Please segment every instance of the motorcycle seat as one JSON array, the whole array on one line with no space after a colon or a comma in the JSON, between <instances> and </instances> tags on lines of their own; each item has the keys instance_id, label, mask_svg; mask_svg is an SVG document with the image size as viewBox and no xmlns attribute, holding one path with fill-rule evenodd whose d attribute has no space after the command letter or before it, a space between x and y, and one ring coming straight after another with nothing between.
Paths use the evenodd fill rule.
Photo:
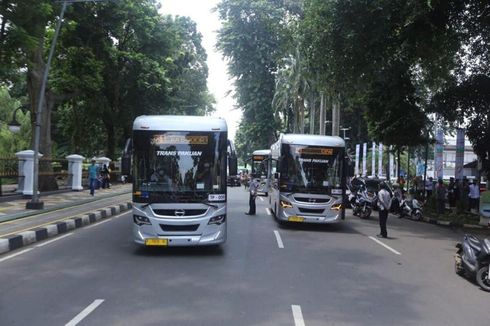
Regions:
<instances>
[{"instance_id":1,"label":"motorcycle seat","mask_svg":"<svg viewBox=\"0 0 490 326\"><path fill-rule=\"evenodd\" d=\"M477 251L481 251L482 247L482 242L481 240L474 236L468 236L468 242L471 247Z\"/></svg>"}]
</instances>

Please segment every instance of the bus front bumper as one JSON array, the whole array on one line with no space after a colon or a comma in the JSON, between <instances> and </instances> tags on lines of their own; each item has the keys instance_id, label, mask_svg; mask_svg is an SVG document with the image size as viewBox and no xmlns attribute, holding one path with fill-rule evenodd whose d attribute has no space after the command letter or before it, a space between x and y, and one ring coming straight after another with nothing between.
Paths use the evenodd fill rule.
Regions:
<instances>
[{"instance_id":1,"label":"bus front bumper","mask_svg":"<svg viewBox=\"0 0 490 326\"><path fill-rule=\"evenodd\" d=\"M341 215L340 211L337 213L329 216L307 215L302 214L300 215L293 215L283 211L281 216L277 217L282 221L289 222L304 223L327 224L341 223Z\"/></svg>"},{"instance_id":2,"label":"bus front bumper","mask_svg":"<svg viewBox=\"0 0 490 326\"><path fill-rule=\"evenodd\" d=\"M225 223L218 226L211 227L202 234L196 235L158 235L152 232L144 232L150 230L147 228L133 225L133 235L135 243L140 245L169 246L201 246L223 244L226 240L226 225Z\"/></svg>"}]
</instances>

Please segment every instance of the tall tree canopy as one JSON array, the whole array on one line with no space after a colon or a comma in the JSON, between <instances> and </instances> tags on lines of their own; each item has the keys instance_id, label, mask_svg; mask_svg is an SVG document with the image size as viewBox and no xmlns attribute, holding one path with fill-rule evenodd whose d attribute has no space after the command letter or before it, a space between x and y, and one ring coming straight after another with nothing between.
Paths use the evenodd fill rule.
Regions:
<instances>
[{"instance_id":1,"label":"tall tree canopy","mask_svg":"<svg viewBox=\"0 0 490 326\"><path fill-rule=\"evenodd\" d=\"M234 81L238 106L243 111L243 117L237 134L236 145L242 159L249 153L257 149L268 148L275 139L278 126L275 120L272 105L275 88L275 74L277 70L277 62L282 57L285 43L289 36L285 25L286 13L283 6L283 1L275 0L224 0L216 7L223 25L218 34L218 48L228 60L228 70Z\"/></svg>"},{"instance_id":2,"label":"tall tree canopy","mask_svg":"<svg viewBox=\"0 0 490 326\"><path fill-rule=\"evenodd\" d=\"M201 37L194 22L185 17L160 16L157 0L120 0L111 2L85 3L76 3L69 6L64 19L49 78L42 124L41 152L50 156L52 143L59 155L76 152L89 156L104 154L112 158L117 158L116 150L122 146L129 135L134 117L141 114L203 114L213 110L213 97L208 93L206 82L208 71L205 52L201 44ZM0 59L1 63L0 80L9 86L24 82L27 86L31 111L35 110L39 91L40 77L45 66L46 49L52 40L54 26L60 6L49 0L18 0L14 1L3 1L0 7ZM52 131L54 142L50 141ZM51 123L51 112L54 119Z\"/></svg>"}]
</instances>

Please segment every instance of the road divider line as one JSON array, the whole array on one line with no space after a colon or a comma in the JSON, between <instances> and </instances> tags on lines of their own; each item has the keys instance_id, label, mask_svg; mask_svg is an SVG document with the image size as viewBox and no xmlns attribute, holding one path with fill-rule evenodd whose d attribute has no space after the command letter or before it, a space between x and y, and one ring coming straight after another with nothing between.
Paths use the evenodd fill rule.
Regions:
<instances>
[{"instance_id":1,"label":"road divider line","mask_svg":"<svg viewBox=\"0 0 490 326\"><path fill-rule=\"evenodd\" d=\"M69 236L73 234L73 232L66 234L58 237L52 240L46 241L39 244L34 247L42 247L46 245L62 239Z\"/></svg>"},{"instance_id":2,"label":"road divider line","mask_svg":"<svg viewBox=\"0 0 490 326\"><path fill-rule=\"evenodd\" d=\"M24 250L23 250L19 252L6 256L7 257L0 258L0 262L2 262L11 258L13 258L20 255L30 251L34 248L29 248Z\"/></svg>"},{"instance_id":3,"label":"road divider line","mask_svg":"<svg viewBox=\"0 0 490 326\"><path fill-rule=\"evenodd\" d=\"M269 216L273 214L272 213L270 209L271 208L266 208L266 212Z\"/></svg>"},{"instance_id":4,"label":"road divider line","mask_svg":"<svg viewBox=\"0 0 490 326\"><path fill-rule=\"evenodd\" d=\"M259 197L262 202L264 201L263 197Z\"/></svg>"},{"instance_id":5,"label":"road divider line","mask_svg":"<svg viewBox=\"0 0 490 326\"><path fill-rule=\"evenodd\" d=\"M280 235L278 231L276 230L274 230L274 232L279 249L280 248L284 248L284 245Z\"/></svg>"},{"instance_id":6,"label":"road divider line","mask_svg":"<svg viewBox=\"0 0 490 326\"><path fill-rule=\"evenodd\" d=\"M297 305L293 305L291 306L294 320L295 326L305 326L305 325L301 309L301 306Z\"/></svg>"},{"instance_id":7,"label":"road divider line","mask_svg":"<svg viewBox=\"0 0 490 326\"><path fill-rule=\"evenodd\" d=\"M74 326L76 325L85 318L98 307L98 306L104 302L104 300L102 299L97 299L87 307L74 318L64 326Z\"/></svg>"},{"instance_id":8,"label":"road divider line","mask_svg":"<svg viewBox=\"0 0 490 326\"><path fill-rule=\"evenodd\" d=\"M371 236L369 236L369 238L382 246L394 253L398 255L401 255L401 253L399 252L387 245L375 238Z\"/></svg>"}]
</instances>

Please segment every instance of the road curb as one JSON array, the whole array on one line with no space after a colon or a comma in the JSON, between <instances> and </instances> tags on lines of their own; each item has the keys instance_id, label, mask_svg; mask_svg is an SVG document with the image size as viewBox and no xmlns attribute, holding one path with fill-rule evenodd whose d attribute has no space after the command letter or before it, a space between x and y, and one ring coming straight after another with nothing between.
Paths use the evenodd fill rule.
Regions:
<instances>
[{"instance_id":1,"label":"road curb","mask_svg":"<svg viewBox=\"0 0 490 326\"><path fill-rule=\"evenodd\" d=\"M98 222L102 219L110 217L129 210L132 208L132 203L128 202L125 204L120 204L116 206L111 206L97 211L74 217L51 224L14 234L4 238L0 238L0 254L1 254L50 238L90 224Z\"/></svg>"}]
</instances>

